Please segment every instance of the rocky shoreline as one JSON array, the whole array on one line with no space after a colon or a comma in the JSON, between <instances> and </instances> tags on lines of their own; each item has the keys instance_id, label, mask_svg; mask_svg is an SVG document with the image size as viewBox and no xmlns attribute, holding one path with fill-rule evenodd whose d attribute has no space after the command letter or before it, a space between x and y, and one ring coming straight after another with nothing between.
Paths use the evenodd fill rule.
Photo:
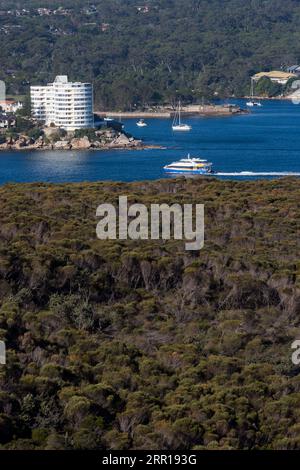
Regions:
<instances>
[{"instance_id":1,"label":"rocky shoreline","mask_svg":"<svg viewBox=\"0 0 300 470\"><path fill-rule=\"evenodd\" d=\"M51 132L45 130L44 134L35 139L25 134L19 134L16 138L11 137L7 138L5 142L0 145L0 151L19 150L107 150L118 149L139 150L158 147L145 145L142 140L138 140L131 136L122 132L111 129L107 129L105 130L100 130L95 132L95 138L91 139L89 136L77 137L71 134L57 140L53 139L54 132L51 137Z\"/></svg>"}]
</instances>

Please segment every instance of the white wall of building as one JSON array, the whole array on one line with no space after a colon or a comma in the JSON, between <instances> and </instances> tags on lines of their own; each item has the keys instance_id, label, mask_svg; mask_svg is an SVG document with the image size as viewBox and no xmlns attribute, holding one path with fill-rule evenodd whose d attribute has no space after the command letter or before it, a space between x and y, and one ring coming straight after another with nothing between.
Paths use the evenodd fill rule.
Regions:
<instances>
[{"instance_id":1,"label":"white wall of building","mask_svg":"<svg viewBox=\"0 0 300 470\"><path fill-rule=\"evenodd\" d=\"M36 119L43 122L48 126L52 124L58 127L63 128L68 131L85 128L90 128L94 127L93 109L93 89L92 84L77 82L69 82L67 76L57 76L54 82L44 86L31 86L31 102L32 116Z\"/></svg>"}]
</instances>

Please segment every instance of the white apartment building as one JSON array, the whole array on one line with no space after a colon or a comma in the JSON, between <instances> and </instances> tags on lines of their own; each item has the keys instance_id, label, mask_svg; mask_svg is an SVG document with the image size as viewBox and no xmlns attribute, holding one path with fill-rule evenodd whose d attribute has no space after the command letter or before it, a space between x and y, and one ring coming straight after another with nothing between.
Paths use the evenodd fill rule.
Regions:
<instances>
[{"instance_id":1,"label":"white apartment building","mask_svg":"<svg viewBox=\"0 0 300 470\"><path fill-rule=\"evenodd\" d=\"M57 76L54 82L44 86L31 86L31 106L33 118L42 122L48 126L53 125L64 129L68 131L84 128L94 128L93 103L93 87L91 83L69 82L67 76Z\"/></svg>"}]
</instances>

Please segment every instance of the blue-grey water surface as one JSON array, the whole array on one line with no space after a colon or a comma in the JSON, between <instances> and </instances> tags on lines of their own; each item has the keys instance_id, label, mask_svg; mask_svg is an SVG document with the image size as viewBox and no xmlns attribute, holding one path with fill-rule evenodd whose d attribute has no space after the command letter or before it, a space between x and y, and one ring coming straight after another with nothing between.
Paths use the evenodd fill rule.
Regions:
<instances>
[{"instance_id":1,"label":"blue-grey water surface","mask_svg":"<svg viewBox=\"0 0 300 470\"><path fill-rule=\"evenodd\" d=\"M246 179L279 176L289 174L300 175L300 105L296 105L289 101L263 101L263 108L256 108L248 115L240 115L232 117L189 118L183 120L192 125L192 131L187 133L173 133L171 127L171 119L147 119L148 127L138 128L134 119L123 120L127 131L144 140L146 144L161 145L164 149L153 149L138 151L115 150L109 151L36 151L0 152L0 184L8 182L72 182L106 180L127 181L150 180L165 177L163 166L187 155L200 156L213 162L214 168L219 178ZM245 107L245 101L237 100L235 102Z\"/></svg>"}]
</instances>

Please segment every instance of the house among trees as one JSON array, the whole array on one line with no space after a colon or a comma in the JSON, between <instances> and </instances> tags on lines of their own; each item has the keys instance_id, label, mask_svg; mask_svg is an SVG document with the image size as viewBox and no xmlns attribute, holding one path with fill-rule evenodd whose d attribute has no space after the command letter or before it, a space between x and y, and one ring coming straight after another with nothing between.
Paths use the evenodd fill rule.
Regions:
<instances>
[{"instance_id":1,"label":"house among trees","mask_svg":"<svg viewBox=\"0 0 300 470\"><path fill-rule=\"evenodd\" d=\"M38 15L41 16L50 16L52 14L52 10L48 8L38 8L37 11Z\"/></svg>"},{"instance_id":2,"label":"house among trees","mask_svg":"<svg viewBox=\"0 0 300 470\"><path fill-rule=\"evenodd\" d=\"M4 111L6 113L14 113L23 108L23 104L22 102L11 99L5 99L7 100L0 101L0 110Z\"/></svg>"},{"instance_id":3,"label":"house among trees","mask_svg":"<svg viewBox=\"0 0 300 470\"><path fill-rule=\"evenodd\" d=\"M148 13L150 11L149 6L145 5L141 6L138 6L137 8L138 12L143 13Z\"/></svg>"},{"instance_id":4,"label":"house among trees","mask_svg":"<svg viewBox=\"0 0 300 470\"><path fill-rule=\"evenodd\" d=\"M270 79L271 81L280 85L286 85L287 82L292 78L297 78L297 76L295 73L291 73L282 71L272 71L268 72L262 72L258 73L252 77L257 83L261 78L265 77Z\"/></svg>"},{"instance_id":5,"label":"house among trees","mask_svg":"<svg viewBox=\"0 0 300 470\"><path fill-rule=\"evenodd\" d=\"M10 128L15 127L16 123L16 119L14 115L4 113L0 113L0 129L6 129Z\"/></svg>"},{"instance_id":6,"label":"house among trees","mask_svg":"<svg viewBox=\"0 0 300 470\"><path fill-rule=\"evenodd\" d=\"M108 23L102 23L101 26L101 31L104 32L108 31L110 27L110 24Z\"/></svg>"}]
</instances>

